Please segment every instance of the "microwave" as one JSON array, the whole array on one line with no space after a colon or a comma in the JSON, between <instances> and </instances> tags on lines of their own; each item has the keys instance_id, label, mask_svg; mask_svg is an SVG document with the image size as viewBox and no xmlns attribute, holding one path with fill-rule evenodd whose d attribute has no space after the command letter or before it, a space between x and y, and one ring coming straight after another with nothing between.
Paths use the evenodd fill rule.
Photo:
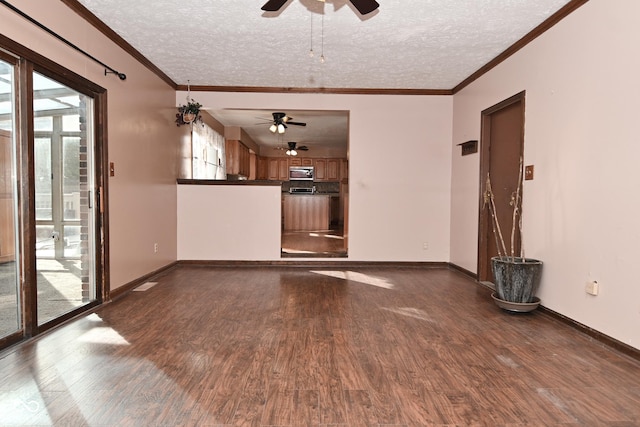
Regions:
<instances>
[{"instance_id":1,"label":"microwave","mask_svg":"<svg viewBox=\"0 0 640 427\"><path fill-rule=\"evenodd\" d=\"M292 181L297 180L301 180L314 181L314 166L289 166L289 180Z\"/></svg>"}]
</instances>

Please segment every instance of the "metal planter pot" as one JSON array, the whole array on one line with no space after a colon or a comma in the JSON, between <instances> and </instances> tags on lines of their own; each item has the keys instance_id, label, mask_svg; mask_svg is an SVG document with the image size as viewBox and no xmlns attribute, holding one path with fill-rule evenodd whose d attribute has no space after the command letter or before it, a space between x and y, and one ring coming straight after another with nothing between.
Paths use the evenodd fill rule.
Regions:
<instances>
[{"instance_id":1,"label":"metal planter pot","mask_svg":"<svg viewBox=\"0 0 640 427\"><path fill-rule=\"evenodd\" d=\"M540 282L543 262L535 259L516 257L493 257L491 260L492 269L495 280L496 290L497 297L504 301L516 303L532 303L536 300L535 295Z\"/></svg>"}]
</instances>

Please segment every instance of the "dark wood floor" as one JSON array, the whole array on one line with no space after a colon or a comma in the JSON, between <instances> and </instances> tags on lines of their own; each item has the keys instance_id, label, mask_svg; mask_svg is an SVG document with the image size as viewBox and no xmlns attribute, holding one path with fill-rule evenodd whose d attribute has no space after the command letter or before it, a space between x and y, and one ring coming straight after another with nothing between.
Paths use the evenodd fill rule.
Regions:
<instances>
[{"instance_id":1,"label":"dark wood floor","mask_svg":"<svg viewBox=\"0 0 640 427\"><path fill-rule=\"evenodd\" d=\"M446 425L467 426L640 426L640 364L539 312L514 316L495 307L488 290L456 272L444 269L394 268L323 269L315 272L300 268L224 268L180 267L158 279L158 284L144 292L133 292L89 315L3 353L0 360L0 425L191 426L418 426Z\"/></svg>"},{"instance_id":2,"label":"dark wood floor","mask_svg":"<svg viewBox=\"0 0 640 427\"><path fill-rule=\"evenodd\" d=\"M281 235L281 249L282 257L347 257L347 250L344 237L343 228L341 225L334 225L328 230L304 231L288 231L282 230Z\"/></svg>"}]
</instances>

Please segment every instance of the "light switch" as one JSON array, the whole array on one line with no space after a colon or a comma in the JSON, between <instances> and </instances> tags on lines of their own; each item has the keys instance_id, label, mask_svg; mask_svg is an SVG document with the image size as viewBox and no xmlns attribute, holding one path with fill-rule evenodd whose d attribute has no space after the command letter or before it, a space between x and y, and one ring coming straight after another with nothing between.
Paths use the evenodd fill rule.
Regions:
<instances>
[{"instance_id":1,"label":"light switch","mask_svg":"<svg viewBox=\"0 0 640 427\"><path fill-rule=\"evenodd\" d=\"M109 167L109 173L110 177L114 177L115 175L115 167L114 162L110 162Z\"/></svg>"},{"instance_id":2,"label":"light switch","mask_svg":"<svg viewBox=\"0 0 640 427\"><path fill-rule=\"evenodd\" d=\"M532 165L528 165L525 167L524 176L525 180L533 180L534 174L534 166Z\"/></svg>"}]
</instances>

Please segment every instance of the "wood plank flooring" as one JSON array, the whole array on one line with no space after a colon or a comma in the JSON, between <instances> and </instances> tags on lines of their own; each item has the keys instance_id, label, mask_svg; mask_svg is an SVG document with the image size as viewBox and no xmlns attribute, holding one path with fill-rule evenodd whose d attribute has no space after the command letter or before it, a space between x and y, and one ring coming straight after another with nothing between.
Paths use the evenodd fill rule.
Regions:
<instances>
[{"instance_id":1,"label":"wood plank flooring","mask_svg":"<svg viewBox=\"0 0 640 427\"><path fill-rule=\"evenodd\" d=\"M281 233L281 249L282 257L319 257L323 258L330 257L346 257L347 253L342 226L336 225L328 230L302 231L288 231L283 229Z\"/></svg>"},{"instance_id":2,"label":"wood plank flooring","mask_svg":"<svg viewBox=\"0 0 640 427\"><path fill-rule=\"evenodd\" d=\"M182 266L157 279L158 284L143 292L133 292L93 313L0 354L0 425L137 426L602 426L640 426L640 364L539 312L515 315L495 307L488 290L456 272L445 269L403 268L308 269L276 267L221 268Z\"/></svg>"}]
</instances>

